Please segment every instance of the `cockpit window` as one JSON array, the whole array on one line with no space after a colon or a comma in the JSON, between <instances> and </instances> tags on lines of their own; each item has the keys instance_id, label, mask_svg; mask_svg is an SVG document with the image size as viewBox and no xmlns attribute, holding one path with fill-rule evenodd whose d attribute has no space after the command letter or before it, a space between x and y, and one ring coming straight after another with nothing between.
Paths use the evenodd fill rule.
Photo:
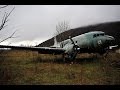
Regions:
<instances>
[{"instance_id":1,"label":"cockpit window","mask_svg":"<svg viewBox=\"0 0 120 90\"><path fill-rule=\"evenodd\" d=\"M104 33L101 33L100 36L104 36Z\"/></svg>"},{"instance_id":2,"label":"cockpit window","mask_svg":"<svg viewBox=\"0 0 120 90\"><path fill-rule=\"evenodd\" d=\"M106 34L102 33L100 34L95 34L94 33L93 38L100 36L104 36Z\"/></svg>"}]
</instances>

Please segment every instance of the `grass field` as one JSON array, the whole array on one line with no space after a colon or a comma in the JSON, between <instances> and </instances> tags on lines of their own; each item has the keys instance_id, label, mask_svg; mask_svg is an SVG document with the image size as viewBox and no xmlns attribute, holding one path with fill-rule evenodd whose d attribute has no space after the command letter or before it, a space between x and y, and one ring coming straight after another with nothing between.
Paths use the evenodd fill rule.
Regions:
<instances>
[{"instance_id":1,"label":"grass field","mask_svg":"<svg viewBox=\"0 0 120 90\"><path fill-rule=\"evenodd\" d=\"M97 56L97 58L95 54L79 54L74 64L61 62L62 58L62 56L60 55L52 55L46 54L48 55L42 54L38 54L37 52L25 51L21 51L13 50L11 51L1 51L0 54L0 84L3 85L120 85L120 54L118 53L109 53L109 54L106 58L100 57L102 56Z\"/></svg>"}]
</instances>

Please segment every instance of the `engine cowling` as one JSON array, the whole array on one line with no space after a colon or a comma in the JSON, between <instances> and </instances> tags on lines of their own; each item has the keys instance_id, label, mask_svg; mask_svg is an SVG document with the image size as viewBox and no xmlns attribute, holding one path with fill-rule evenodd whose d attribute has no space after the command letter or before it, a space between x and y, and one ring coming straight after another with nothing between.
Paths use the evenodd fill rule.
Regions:
<instances>
[{"instance_id":1,"label":"engine cowling","mask_svg":"<svg viewBox=\"0 0 120 90\"><path fill-rule=\"evenodd\" d=\"M65 51L66 49L65 53L70 54L72 54L76 52L80 51L80 47L76 45L70 44L68 46L68 44L64 46Z\"/></svg>"},{"instance_id":2,"label":"engine cowling","mask_svg":"<svg viewBox=\"0 0 120 90\"><path fill-rule=\"evenodd\" d=\"M72 44L66 44L63 48L65 49L65 53L67 53L68 54L73 52L73 49L74 45Z\"/></svg>"}]
</instances>

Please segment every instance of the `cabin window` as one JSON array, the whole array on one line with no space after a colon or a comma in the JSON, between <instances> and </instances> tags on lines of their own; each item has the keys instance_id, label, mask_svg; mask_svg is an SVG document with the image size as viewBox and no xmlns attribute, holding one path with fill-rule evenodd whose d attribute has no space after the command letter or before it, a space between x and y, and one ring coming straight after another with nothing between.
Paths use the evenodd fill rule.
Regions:
<instances>
[{"instance_id":1,"label":"cabin window","mask_svg":"<svg viewBox=\"0 0 120 90\"><path fill-rule=\"evenodd\" d=\"M93 38L96 37L96 33L95 35L94 33Z\"/></svg>"},{"instance_id":2,"label":"cabin window","mask_svg":"<svg viewBox=\"0 0 120 90\"><path fill-rule=\"evenodd\" d=\"M99 36L99 34L96 35Z\"/></svg>"},{"instance_id":3,"label":"cabin window","mask_svg":"<svg viewBox=\"0 0 120 90\"><path fill-rule=\"evenodd\" d=\"M77 44L77 41L76 42Z\"/></svg>"}]
</instances>

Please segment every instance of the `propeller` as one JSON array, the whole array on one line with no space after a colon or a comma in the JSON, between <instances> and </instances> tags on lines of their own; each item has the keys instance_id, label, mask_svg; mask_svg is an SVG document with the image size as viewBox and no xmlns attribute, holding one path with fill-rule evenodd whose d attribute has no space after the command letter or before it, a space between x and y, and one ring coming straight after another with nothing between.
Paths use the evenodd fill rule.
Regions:
<instances>
[{"instance_id":1,"label":"propeller","mask_svg":"<svg viewBox=\"0 0 120 90\"><path fill-rule=\"evenodd\" d=\"M70 59L73 60L74 60L76 56L80 50L80 47L77 45L75 43L71 37L70 35L69 38L71 41L73 45L73 51L70 56Z\"/></svg>"},{"instance_id":2,"label":"propeller","mask_svg":"<svg viewBox=\"0 0 120 90\"><path fill-rule=\"evenodd\" d=\"M75 47L75 44L72 38L71 37L70 35L69 38L71 40L72 44L74 44Z\"/></svg>"}]
</instances>

